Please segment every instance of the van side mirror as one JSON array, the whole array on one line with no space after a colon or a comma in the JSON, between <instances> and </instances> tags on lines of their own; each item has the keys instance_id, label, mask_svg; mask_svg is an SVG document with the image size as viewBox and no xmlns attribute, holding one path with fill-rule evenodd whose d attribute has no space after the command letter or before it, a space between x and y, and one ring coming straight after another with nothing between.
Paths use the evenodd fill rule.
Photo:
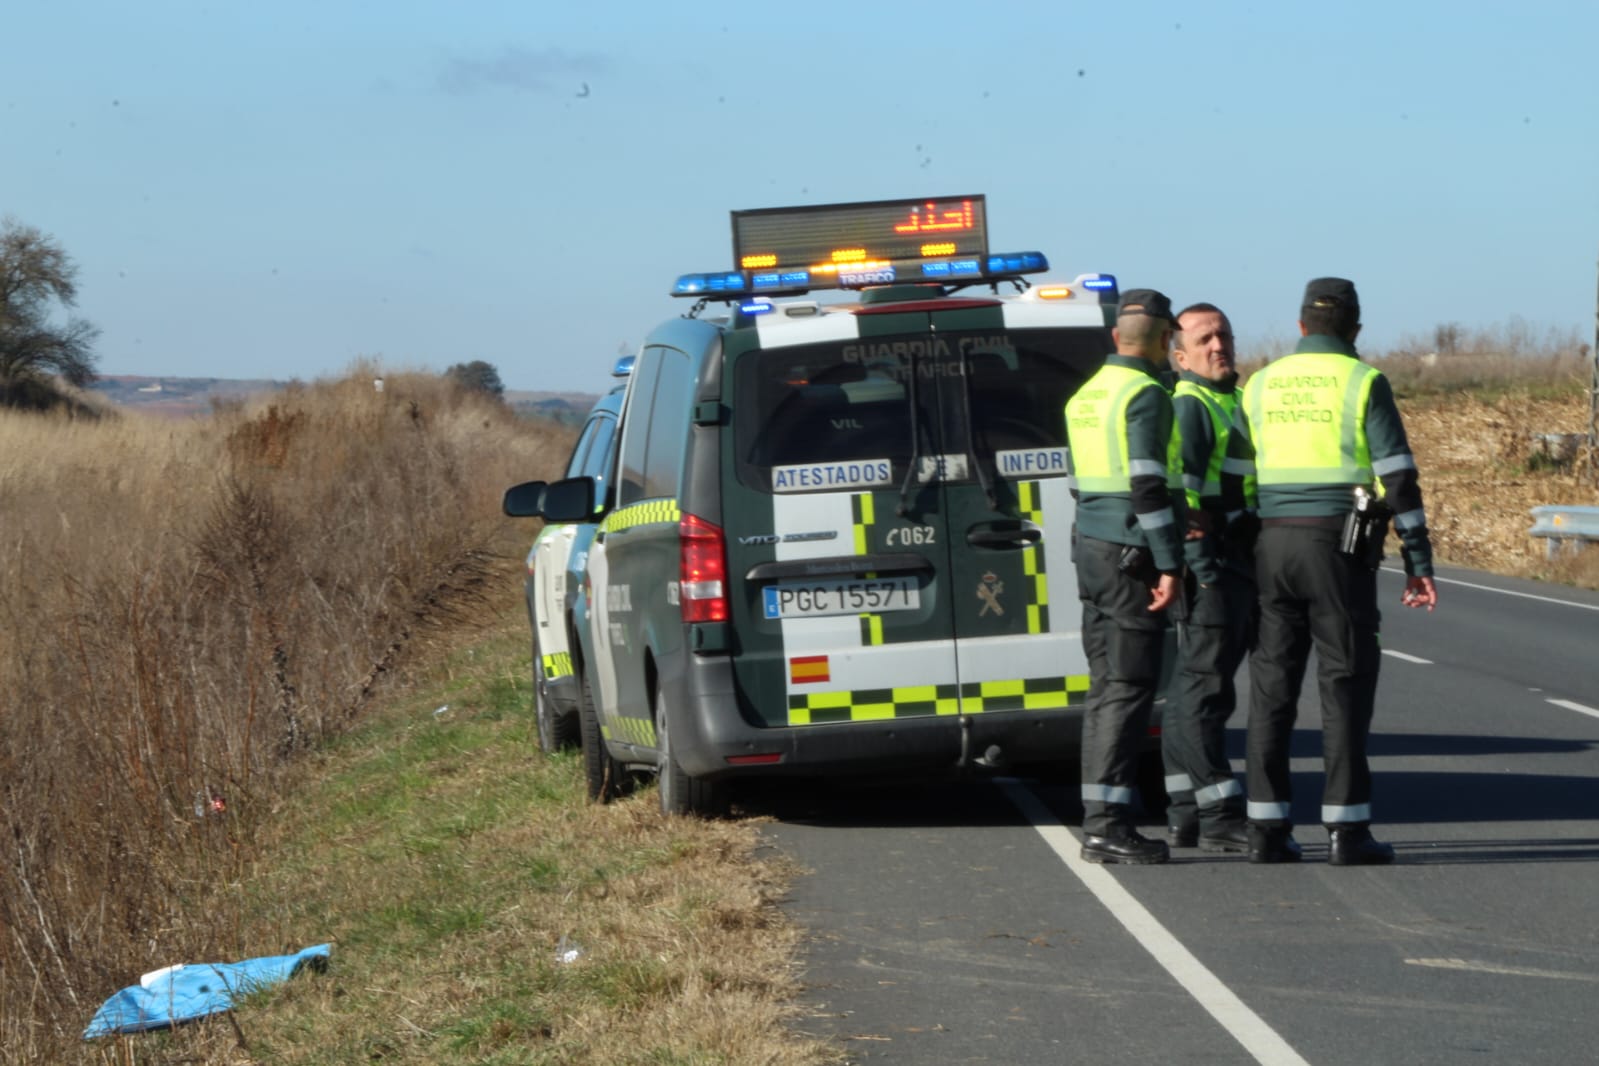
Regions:
<instances>
[{"instance_id":1,"label":"van side mirror","mask_svg":"<svg viewBox=\"0 0 1599 1066\"><path fill-rule=\"evenodd\" d=\"M595 480L591 477L573 477L552 483L545 488L541 506L543 517L552 522L582 522L594 520L595 500Z\"/></svg>"},{"instance_id":2,"label":"van side mirror","mask_svg":"<svg viewBox=\"0 0 1599 1066\"><path fill-rule=\"evenodd\" d=\"M545 481L531 481L516 485L505 492L502 504L502 509L505 515L513 517L540 517L543 513L542 509L543 497L547 486Z\"/></svg>"}]
</instances>

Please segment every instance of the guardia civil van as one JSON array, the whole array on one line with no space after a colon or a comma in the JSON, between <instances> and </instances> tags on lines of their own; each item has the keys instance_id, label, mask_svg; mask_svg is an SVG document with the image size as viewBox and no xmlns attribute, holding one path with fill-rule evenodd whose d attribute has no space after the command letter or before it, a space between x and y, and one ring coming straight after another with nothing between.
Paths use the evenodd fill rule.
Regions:
<instances>
[{"instance_id":1,"label":"guardia civil van","mask_svg":"<svg viewBox=\"0 0 1599 1066\"><path fill-rule=\"evenodd\" d=\"M573 609L586 560L597 526L589 521L546 524L534 541L525 560L524 594L530 626L534 709L540 745L548 753L579 744L578 679L573 666ZM626 380L635 358L629 354L620 358L612 369L613 384L589 410L565 468L565 476L593 478L597 497L603 498L605 483L614 464ZM533 482L512 487L505 495L503 510L511 516L537 515L545 483Z\"/></svg>"},{"instance_id":2,"label":"guardia civil van","mask_svg":"<svg viewBox=\"0 0 1599 1066\"><path fill-rule=\"evenodd\" d=\"M1109 353L1117 281L1107 274L1082 275L1067 283L1029 285L1027 276L1049 269L1042 253L991 254L984 197L959 197L733 212L734 269L680 277L672 293L697 301L686 315L666 321L645 340L629 381L616 470L607 486L583 475L551 484L541 497L547 519L598 523L575 607L582 721L591 792L603 796L627 770L656 770L663 810L711 814L723 805L726 781L742 776L935 773L1026 763L1075 762L1088 675L1070 547L1074 509L1067 472L1064 403Z\"/></svg>"}]
</instances>

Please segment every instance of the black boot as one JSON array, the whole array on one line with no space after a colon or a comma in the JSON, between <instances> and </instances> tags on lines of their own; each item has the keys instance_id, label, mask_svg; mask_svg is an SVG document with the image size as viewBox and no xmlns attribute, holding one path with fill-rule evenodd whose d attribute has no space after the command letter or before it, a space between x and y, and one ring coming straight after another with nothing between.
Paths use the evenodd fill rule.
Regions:
<instances>
[{"instance_id":1,"label":"black boot","mask_svg":"<svg viewBox=\"0 0 1599 1066\"><path fill-rule=\"evenodd\" d=\"M1393 846L1374 840L1367 824L1329 827L1329 864L1338 866L1357 865L1380 865L1392 863L1395 857Z\"/></svg>"},{"instance_id":2,"label":"black boot","mask_svg":"<svg viewBox=\"0 0 1599 1066\"><path fill-rule=\"evenodd\" d=\"M1166 833L1166 841L1170 847L1195 847L1199 842L1199 828L1196 822L1187 824L1169 824Z\"/></svg>"},{"instance_id":3,"label":"black boot","mask_svg":"<svg viewBox=\"0 0 1599 1066\"><path fill-rule=\"evenodd\" d=\"M1221 821L1204 826L1199 834L1198 845L1202 851L1217 853L1240 853L1250 850L1251 839L1245 822L1241 819Z\"/></svg>"},{"instance_id":4,"label":"black boot","mask_svg":"<svg viewBox=\"0 0 1599 1066\"><path fill-rule=\"evenodd\" d=\"M1291 827L1281 826L1268 827L1250 823L1247 829L1249 862L1258 864L1275 863L1298 863L1302 857L1302 850L1291 834Z\"/></svg>"},{"instance_id":5,"label":"black boot","mask_svg":"<svg viewBox=\"0 0 1599 1066\"><path fill-rule=\"evenodd\" d=\"M1169 856L1168 846L1164 841L1152 840L1143 837L1134 830L1128 830L1113 836L1085 835L1080 857L1086 861L1096 863L1155 864L1167 862Z\"/></svg>"}]
</instances>

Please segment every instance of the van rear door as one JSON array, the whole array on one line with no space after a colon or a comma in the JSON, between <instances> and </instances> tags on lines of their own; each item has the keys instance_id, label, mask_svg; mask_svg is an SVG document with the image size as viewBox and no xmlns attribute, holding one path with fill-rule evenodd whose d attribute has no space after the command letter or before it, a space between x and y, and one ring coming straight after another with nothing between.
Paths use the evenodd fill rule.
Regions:
<instances>
[{"instance_id":1,"label":"van rear door","mask_svg":"<svg viewBox=\"0 0 1599 1066\"><path fill-rule=\"evenodd\" d=\"M945 576L950 586L962 714L1056 710L1083 703L1089 684L1087 660L1080 639L1080 607L1070 550L1074 508L1066 466L1065 402L1101 364L1110 342L1096 306L1083 326L1064 325L1058 310L1019 302L992 309L951 310L930 315L933 334L942 340L934 355L943 447L940 507L949 532Z\"/></svg>"},{"instance_id":2,"label":"van rear door","mask_svg":"<svg viewBox=\"0 0 1599 1066\"><path fill-rule=\"evenodd\" d=\"M723 501L734 629L741 635L734 666L742 712L753 722L775 726L1059 708L1080 701L1088 673L1077 635L1074 577L1068 556L1072 508L1064 468L1064 401L1098 364L1109 342L1096 309L1079 324L1013 325L999 300L944 300L881 306L792 329L762 329L759 349L730 354L733 380L730 473Z\"/></svg>"}]
</instances>

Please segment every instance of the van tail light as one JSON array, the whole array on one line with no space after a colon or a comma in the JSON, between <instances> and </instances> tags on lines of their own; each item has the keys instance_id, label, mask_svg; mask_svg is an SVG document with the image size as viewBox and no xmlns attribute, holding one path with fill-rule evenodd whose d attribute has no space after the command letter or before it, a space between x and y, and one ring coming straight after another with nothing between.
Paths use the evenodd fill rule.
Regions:
<instances>
[{"instance_id":1,"label":"van tail light","mask_svg":"<svg viewBox=\"0 0 1599 1066\"><path fill-rule=\"evenodd\" d=\"M681 515L679 526L680 546L680 609L683 622L702 622L725 621L729 618L726 579L726 546L722 529L691 514Z\"/></svg>"}]
</instances>

